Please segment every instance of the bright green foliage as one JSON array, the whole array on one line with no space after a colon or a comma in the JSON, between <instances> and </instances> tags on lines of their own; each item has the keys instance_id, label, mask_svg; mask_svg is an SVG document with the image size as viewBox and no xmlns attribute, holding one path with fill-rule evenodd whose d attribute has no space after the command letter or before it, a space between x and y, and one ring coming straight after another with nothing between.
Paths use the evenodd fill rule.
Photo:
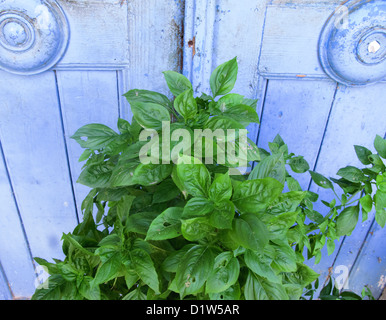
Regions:
<instances>
[{"instance_id":1,"label":"bright green foliage","mask_svg":"<svg viewBox=\"0 0 386 320\"><path fill-rule=\"evenodd\" d=\"M315 257L316 264L322 258L321 249L326 246L330 255L335 251L335 241L353 232L362 211L362 220L367 219L368 213L375 208L375 219L383 227L386 222L386 209L385 147L386 141L377 135L374 144L377 154L364 147L354 146L360 162L370 167L361 169L350 166L338 170L339 179L329 178L311 170L305 158L288 152L288 147L279 135L269 145L269 152L258 147L248 139L248 161L254 162L254 169L247 175L230 175L230 169L236 166L228 162L219 164L217 156L209 163L195 158L196 150L192 149L189 157L182 157L179 162L163 163L164 151L159 154L159 163L143 164L140 160L140 151L147 141L140 141L140 134L145 128L155 130L162 136L162 121L173 121L171 129L185 128L191 133L195 129L244 129L249 123L259 123L255 101L231 92L237 78L237 62L235 58L215 68L210 80L212 97L205 94L195 97L189 79L171 70L164 73L167 84L175 98L172 102L165 96L156 92L134 89L125 94L134 115L132 123L118 118L118 133L101 124L89 124L79 129L72 137L85 149L79 160L86 162L77 182L92 188L82 203L83 220L71 233L63 234L64 261L55 260L54 264L36 257L36 262L47 267L50 277L46 285L36 291L32 299L109 299L114 300L157 299L300 299L313 293L312 284L317 282L318 274L304 264L303 250L307 248L308 258ZM327 212L317 212L312 206L318 199L318 194L302 189L290 172L308 174L318 186L330 190L337 198L326 202ZM213 141L213 146L219 148L221 143ZM341 196L335 195L339 188L343 191Z\"/></svg>"}]
</instances>

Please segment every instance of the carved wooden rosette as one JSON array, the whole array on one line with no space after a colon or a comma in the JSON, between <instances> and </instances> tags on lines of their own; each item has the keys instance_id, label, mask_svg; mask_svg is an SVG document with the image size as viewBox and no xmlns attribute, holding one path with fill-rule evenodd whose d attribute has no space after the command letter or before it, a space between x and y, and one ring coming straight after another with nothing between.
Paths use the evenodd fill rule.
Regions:
<instances>
[{"instance_id":1,"label":"carved wooden rosette","mask_svg":"<svg viewBox=\"0 0 386 320\"><path fill-rule=\"evenodd\" d=\"M55 66L65 53L69 39L69 24L63 11L56 1L26 0L5 0L0 3L0 68L11 73L26 75L41 73Z\"/></svg>"}]
</instances>

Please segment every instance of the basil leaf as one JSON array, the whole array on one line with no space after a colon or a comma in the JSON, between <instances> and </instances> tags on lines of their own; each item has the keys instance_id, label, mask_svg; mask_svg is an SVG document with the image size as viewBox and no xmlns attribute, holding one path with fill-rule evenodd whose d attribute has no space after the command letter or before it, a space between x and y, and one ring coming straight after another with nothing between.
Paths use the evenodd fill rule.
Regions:
<instances>
[{"instance_id":1,"label":"basil leaf","mask_svg":"<svg viewBox=\"0 0 386 320\"><path fill-rule=\"evenodd\" d=\"M98 268L94 279L92 282L92 287L102 283L106 282L119 276L123 265L122 262L121 252L112 246L104 246L106 247L101 247L97 249L95 253L101 257L102 263Z\"/></svg>"},{"instance_id":2,"label":"basil leaf","mask_svg":"<svg viewBox=\"0 0 386 320\"><path fill-rule=\"evenodd\" d=\"M355 167L351 166L346 166L345 168L341 168L336 174L347 180L355 183L366 180L366 177L361 170Z\"/></svg>"},{"instance_id":3,"label":"basil leaf","mask_svg":"<svg viewBox=\"0 0 386 320\"><path fill-rule=\"evenodd\" d=\"M177 96L174 102L174 107L175 109L185 120L190 119L195 117L198 111L196 101L193 96L193 91L192 89L188 89Z\"/></svg>"},{"instance_id":4,"label":"basil leaf","mask_svg":"<svg viewBox=\"0 0 386 320\"><path fill-rule=\"evenodd\" d=\"M85 185L91 188L103 188L109 186L109 181L111 177L114 166L111 162L105 162L103 163L98 163L87 166L81 173L78 178L77 183Z\"/></svg>"},{"instance_id":5,"label":"basil leaf","mask_svg":"<svg viewBox=\"0 0 386 320\"><path fill-rule=\"evenodd\" d=\"M175 289L180 295L182 300L186 295L200 292L202 288L209 276L214 264L214 254L212 248L205 245L195 245L186 252L181 261L177 269L174 281Z\"/></svg>"},{"instance_id":6,"label":"basil leaf","mask_svg":"<svg viewBox=\"0 0 386 320\"><path fill-rule=\"evenodd\" d=\"M213 211L214 207L214 206L213 202L205 198L201 197L194 197L187 202L183 210L182 218L189 218L201 216L204 216Z\"/></svg>"},{"instance_id":7,"label":"basil leaf","mask_svg":"<svg viewBox=\"0 0 386 320\"><path fill-rule=\"evenodd\" d=\"M244 261L248 268L256 274L264 278L273 283L281 284L281 277L275 273L270 265L272 260L263 254L250 250L246 250L244 257Z\"/></svg>"},{"instance_id":8,"label":"basil leaf","mask_svg":"<svg viewBox=\"0 0 386 320\"><path fill-rule=\"evenodd\" d=\"M237 281L236 284L232 286L231 286L226 290L219 293L209 293L209 296L211 300L239 300L241 295L240 285Z\"/></svg>"},{"instance_id":9,"label":"basil leaf","mask_svg":"<svg viewBox=\"0 0 386 320\"><path fill-rule=\"evenodd\" d=\"M215 202L220 202L224 200L228 200L231 198L232 194L232 185L231 180L228 174L219 174L214 180L209 189L209 198Z\"/></svg>"},{"instance_id":10,"label":"basil leaf","mask_svg":"<svg viewBox=\"0 0 386 320\"><path fill-rule=\"evenodd\" d=\"M336 225L336 231L338 236L349 235L354 229L358 221L359 213L359 206L357 205L358 206L353 206L347 207L341 212L337 218Z\"/></svg>"},{"instance_id":11,"label":"basil leaf","mask_svg":"<svg viewBox=\"0 0 386 320\"><path fill-rule=\"evenodd\" d=\"M154 219L158 217L160 215L156 212L139 212L134 214L130 215L126 221L125 227L127 232L133 232L141 234L146 235L150 226Z\"/></svg>"},{"instance_id":12,"label":"basil leaf","mask_svg":"<svg viewBox=\"0 0 386 320\"><path fill-rule=\"evenodd\" d=\"M106 146L119 136L116 132L107 126L102 124L87 124L76 131L74 135L71 136L71 138L78 142L82 148L88 148L92 150L96 150L104 148Z\"/></svg>"},{"instance_id":13,"label":"basil leaf","mask_svg":"<svg viewBox=\"0 0 386 320\"><path fill-rule=\"evenodd\" d=\"M297 260L295 251L288 245L274 245L274 246L276 253L274 260L272 262L271 266L276 270L282 272L294 272L297 270L297 266L296 261Z\"/></svg>"},{"instance_id":14,"label":"basil leaf","mask_svg":"<svg viewBox=\"0 0 386 320\"><path fill-rule=\"evenodd\" d=\"M142 103L146 104L147 103L152 103L161 105L170 110L171 110L172 105L170 100L164 95L160 93L152 91L146 90L133 89L124 94L127 100L130 104Z\"/></svg>"},{"instance_id":15,"label":"basil leaf","mask_svg":"<svg viewBox=\"0 0 386 320\"><path fill-rule=\"evenodd\" d=\"M245 284L244 289L244 295L246 300L288 300L289 298L283 285L277 283L273 283L268 281L262 277L253 273L253 272L249 271Z\"/></svg>"},{"instance_id":16,"label":"basil leaf","mask_svg":"<svg viewBox=\"0 0 386 320\"><path fill-rule=\"evenodd\" d=\"M127 163L118 164L113 170L110 178L109 183L111 187L128 186L135 185L136 183L133 178L135 170L138 166L138 162L125 162Z\"/></svg>"},{"instance_id":17,"label":"basil leaf","mask_svg":"<svg viewBox=\"0 0 386 320\"><path fill-rule=\"evenodd\" d=\"M136 168L134 172L132 181L143 186L149 186L157 184L167 178L172 173L173 167L172 165L164 164L144 164L140 163Z\"/></svg>"},{"instance_id":18,"label":"basil leaf","mask_svg":"<svg viewBox=\"0 0 386 320\"><path fill-rule=\"evenodd\" d=\"M209 221L212 226L219 229L230 229L232 228L232 224L235 214L235 208L232 202L228 200L222 200L221 202L217 202L213 211L209 217Z\"/></svg>"},{"instance_id":19,"label":"basil leaf","mask_svg":"<svg viewBox=\"0 0 386 320\"><path fill-rule=\"evenodd\" d=\"M252 213L257 213L266 209L269 205L272 202L280 195L284 187L283 184L272 178L269 177L267 178L250 180L244 181L237 185L235 188L232 200L236 207L242 211Z\"/></svg>"},{"instance_id":20,"label":"basil leaf","mask_svg":"<svg viewBox=\"0 0 386 320\"><path fill-rule=\"evenodd\" d=\"M206 293L219 293L226 290L231 286L237 282L239 275L240 270L240 266L237 258L233 257L233 252L224 252L215 257L214 265L210 275L206 283Z\"/></svg>"},{"instance_id":21,"label":"basil leaf","mask_svg":"<svg viewBox=\"0 0 386 320\"><path fill-rule=\"evenodd\" d=\"M175 238L181 235L181 224L180 219L184 208L174 207L170 207L155 218L150 225L147 233L146 240L163 240L168 239Z\"/></svg>"},{"instance_id":22,"label":"basil leaf","mask_svg":"<svg viewBox=\"0 0 386 320\"><path fill-rule=\"evenodd\" d=\"M379 155L383 158L386 159L386 140L381 137L382 136L376 135L376 137L374 141L374 146Z\"/></svg>"},{"instance_id":23,"label":"basil leaf","mask_svg":"<svg viewBox=\"0 0 386 320\"><path fill-rule=\"evenodd\" d=\"M269 239L269 234L267 229L264 223L258 218L253 214L242 214L238 219L234 219L233 222L232 230L228 231L228 236L235 242L239 245L252 250L258 251L262 251L268 243Z\"/></svg>"},{"instance_id":24,"label":"basil leaf","mask_svg":"<svg viewBox=\"0 0 386 320\"><path fill-rule=\"evenodd\" d=\"M293 172L298 173L304 173L310 169L308 162L302 157L304 156L299 156L297 157L293 157L289 160L289 164Z\"/></svg>"},{"instance_id":25,"label":"basil leaf","mask_svg":"<svg viewBox=\"0 0 386 320\"><path fill-rule=\"evenodd\" d=\"M236 57L218 66L213 72L210 77L210 85L212 93L214 98L219 95L224 95L230 92L233 88L237 78L238 68Z\"/></svg>"},{"instance_id":26,"label":"basil leaf","mask_svg":"<svg viewBox=\"0 0 386 320\"><path fill-rule=\"evenodd\" d=\"M282 154L274 154L265 158L260 162L256 165L249 175L248 180L259 179L270 177L275 179L281 183L284 184L286 176L285 162L284 158Z\"/></svg>"},{"instance_id":27,"label":"basil leaf","mask_svg":"<svg viewBox=\"0 0 386 320\"><path fill-rule=\"evenodd\" d=\"M163 106L159 104L151 103L145 103L139 102L131 105L131 110L136 120L142 127L150 129L160 130L162 127L162 121L170 121L170 115L168 110Z\"/></svg>"},{"instance_id":28,"label":"basil leaf","mask_svg":"<svg viewBox=\"0 0 386 320\"><path fill-rule=\"evenodd\" d=\"M210 174L204 164L200 163L196 164L193 162L195 158L191 158L191 164L181 163L177 164L177 169L176 169L179 180L183 187L190 194L196 197L205 197L208 195L208 191L211 180Z\"/></svg>"},{"instance_id":29,"label":"basil leaf","mask_svg":"<svg viewBox=\"0 0 386 320\"><path fill-rule=\"evenodd\" d=\"M368 157L373 153L368 149L362 146L356 145L354 145L354 148L357 156L361 163L365 165L369 165L371 163Z\"/></svg>"},{"instance_id":30,"label":"basil leaf","mask_svg":"<svg viewBox=\"0 0 386 320\"><path fill-rule=\"evenodd\" d=\"M187 90L188 90L192 89L192 85L188 79L183 75L177 72L173 71L164 71L163 74L170 90L175 97L179 96L182 93Z\"/></svg>"},{"instance_id":31,"label":"basil leaf","mask_svg":"<svg viewBox=\"0 0 386 320\"><path fill-rule=\"evenodd\" d=\"M196 241L203 238L209 234L213 229L213 228L210 224L208 218L204 217L196 217L198 218L193 218L185 220L182 221L181 230L182 234L186 240L191 241Z\"/></svg>"},{"instance_id":32,"label":"basil leaf","mask_svg":"<svg viewBox=\"0 0 386 320\"><path fill-rule=\"evenodd\" d=\"M326 189L334 189L332 182L322 175L316 172L309 170L310 173L313 181L319 186Z\"/></svg>"},{"instance_id":33,"label":"basil leaf","mask_svg":"<svg viewBox=\"0 0 386 320\"><path fill-rule=\"evenodd\" d=\"M155 291L156 295L160 293L159 288L159 284L158 275L154 266L154 264L149 254L145 250L141 249L135 249L130 252L130 258L134 269L144 283L148 285L151 289Z\"/></svg>"}]
</instances>

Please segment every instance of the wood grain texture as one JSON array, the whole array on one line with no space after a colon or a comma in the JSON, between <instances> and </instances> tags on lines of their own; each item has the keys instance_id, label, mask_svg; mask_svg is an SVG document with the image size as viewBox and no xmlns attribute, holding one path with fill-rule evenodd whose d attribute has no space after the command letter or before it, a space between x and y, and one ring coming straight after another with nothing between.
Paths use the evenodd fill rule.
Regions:
<instances>
[{"instance_id":1,"label":"wood grain texture","mask_svg":"<svg viewBox=\"0 0 386 320\"><path fill-rule=\"evenodd\" d=\"M386 133L385 110L384 102L380 97L384 96L385 85L380 83L363 88L351 88L344 86L339 86L334 104L315 170L323 175L338 178L336 174L339 169L348 165L352 165L360 167L364 167L357 158L354 149L354 145L359 145L364 146L375 152L373 145L374 138L377 134L383 137ZM351 269L368 232L373 213L370 213L368 221L361 223L361 215L355 230L351 236L341 240L337 246L342 245L341 250L338 257L332 256L328 257L325 251L323 263L315 267L322 272L323 276L328 274L328 267L333 266L344 265ZM320 198L328 201L333 199L332 193L327 190L318 187L312 183L311 190L320 194ZM316 210L323 208L322 204L316 206ZM362 273L363 281L367 277L366 273Z\"/></svg>"},{"instance_id":2,"label":"wood grain texture","mask_svg":"<svg viewBox=\"0 0 386 320\"><path fill-rule=\"evenodd\" d=\"M48 72L37 76L23 77L3 74L0 78L0 85L2 92L3 103L0 112L1 141L10 178L24 228L26 232L32 255L45 258L63 258L60 241L62 233L72 230L76 223L73 198L64 145L63 130L61 124L54 73ZM16 259L20 255L25 255L25 251L11 251L7 257L11 260ZM7 243L14 238L10 233L18 231L14 225L9 225ZM19 275L19 282L30 278L28 274ZM19 272L22 265L12 271ZM11 278L9 274L11 270L7 270L7 278ZM30 286L26 286L25 290L29 290ZM14 294L19 295L20 291Z\"/></svg>"},{"instance_id":3,"label":"wood grain texture","mask_svg":"<svg viewBox=\"0 0 386 320\"><path fill-rule=\"evenodd\" d=\"M8 285L8 280L6 279L4 271L0 262L0 300L8 300L12 299L12 294Z\"/></svg>"},{"instance_id":4,"label":"wood grain texture","mask_svg":"<svg viewBox=\"0 0 386 320\"><path fill-rule=\"evenodd\" d=\"M317 159L319 148L333 99L336 85L333 81L318 81L313 82L297 80L269 80L267 91L258 139L258 146L269 151L268 143L272 141L278 133L288 146L290 152L304 156L312 169ZM294 177L299 180L303 190L307 190L309 185L310 177L309 173L299 174L291 172Z\"/></svg>"},{"instance_id":5,"label":"wood grain texture","mask_svg":"<svg viewBox=\"0 0 386 320\"><path fill-rule=\"evenodd\" d=\"M2 137L2 127L0 127L0 201L2 205L0 216L0 255L1 269L4 273L3 281L4 285L0 289L4 296L8 296L12 293L8 287L8 282L14 293L19 296L30 296L34 289L34 267L29 246L25 234L25 232L17 205L11 182L7 168L1 143ZM0 105L1 109L5 108L4 101Z\"/></svg>"},{"instance_id":6,"label":"wood grain texture","mask_svg":"<svg viewBox=\"0 0 386 320\"><path fill-rule=\"evenodd\" d=\"M117 81L117 75L115 71L57 71L57 80L61 106L65 134L73 188L75 196L79 219L81 219L81 203L91 189L76 182L81 172L81 167L85 164L77 161L84 150L81 148L77 142L69 138L81 127L90 123L100 123L108 126L117 132L117 121L120 113L118 100Z\"/></svg>"}]
</instances>

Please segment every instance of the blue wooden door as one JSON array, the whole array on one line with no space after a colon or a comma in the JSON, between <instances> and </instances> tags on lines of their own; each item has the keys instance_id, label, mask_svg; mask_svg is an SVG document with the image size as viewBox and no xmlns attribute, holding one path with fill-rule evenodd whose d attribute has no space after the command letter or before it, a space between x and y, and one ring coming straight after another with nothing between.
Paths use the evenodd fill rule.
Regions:
<instances>
[{"instance_id":1,"label":"blue wooden door","mask_svg":"<svg viewBox=\"0 0 386 320\"><path fill-rule=\"evenodd\" d=\"M105 124L116 129L118 117L131 119L129 106L121 95L134 86L167 93L167 87L163 80L162 70L181 71L181 32L183 16L183 6L180 2L160 1L118 1L114 0L92 1L45 1L0 1L0 118L0 200L2 204L0 218L0 298L6 299L31 296L38 282L35 276L42 277L43 273L33 261L32 257L63 258L61 243L62 232L71 232L81 218L80 205L88 190L75 182L80 172L81 167L77 160L82 151L74 141L69 138L80 126L93 122Z\"/></svg>"},{"instance_id":2,"label":"blue wooden door","mask_svg":"<svg viewBox=\"0 0 386 320\"><path fill-rule=\"evenodd\" d=\"M131 119L130 108L121 95L131 88L149 89L169 94L161 71L168 70L182 71L192 82L196 93L209 91L209 75L218 64L237 56L239 65L239 76L234 91L251 98L258 98L261 125L249 128L251 138L263 149L279 133L294 153L303 155L315 171L334 178L339 168L350 164L357 165L353 144L371 147L376 133L384 137L386 130L385 51L386 10L384 1L342 1L296 0L216 0L175 0L133 0L74 1L6 0L0 3L0 198L2 205L0 216L0 300L31 296L42 274L32 257L63 258L60 239L63 232L70 232L81 218L80 204L89 189L76 183L81 168L78 159L82 151L69 137L82 125L98 121L116 129L117 117ZM377 228L372 212L368 220L358 225L353 235L336 243L336 253L329 256L324 251L321 264L314 265L312 260L307 263L321 274L321 283L331 274L346 282L346 287L359 293L364 285L369 285L376 297L385 285L386 248L381 244L386 235L385 230ZM360 44L352 58L352 43L335 30L350 30L359 24ZM308 174L299 178L303 188L319 192L327 200L332 197L312 183ZM352 65L359 57L362 65Z\"/></svg>"}]
</instances>

